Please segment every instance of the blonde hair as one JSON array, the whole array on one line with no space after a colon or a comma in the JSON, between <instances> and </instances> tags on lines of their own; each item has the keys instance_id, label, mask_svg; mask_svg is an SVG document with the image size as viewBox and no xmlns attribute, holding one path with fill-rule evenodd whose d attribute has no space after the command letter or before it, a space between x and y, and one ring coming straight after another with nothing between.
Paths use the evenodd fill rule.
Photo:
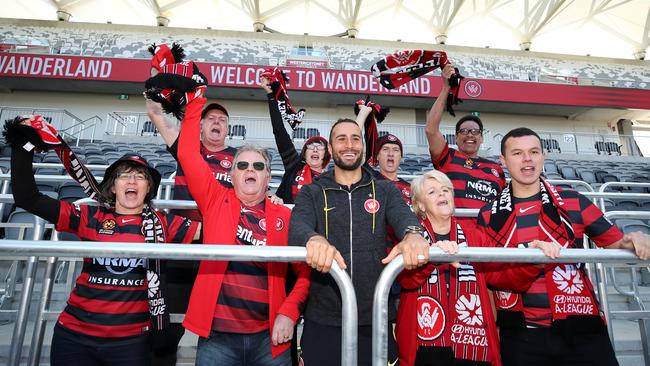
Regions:
<instances>
[{"instance_id":1,"label":"blonde hair","mask_svg":"<svg viewBox=\"0 0 650 366\"><path fill-rule=\"evenodd\" d=\"M453 185L451 181L446 174L440 171L434 169L414 178L411 184L411 190L412 206L417 216L421 217L425 217L426 213L420 209L419 204L422 200L422 196L424 193L424 184L427 180L431 179L436 181L444 187L451 188L453 196Z\"/></svg>"}]
</instances>

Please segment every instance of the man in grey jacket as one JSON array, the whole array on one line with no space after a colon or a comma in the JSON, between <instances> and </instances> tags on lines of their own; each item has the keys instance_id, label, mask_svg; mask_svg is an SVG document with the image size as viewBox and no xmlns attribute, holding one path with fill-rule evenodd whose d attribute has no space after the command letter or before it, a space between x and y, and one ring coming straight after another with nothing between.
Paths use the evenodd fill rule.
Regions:
<instances>
[{"instance_id":1,"label":"man in grey jacket","mask_svg":"<svg viewBox=\"0 0 650 366\"><path fill-rule=\"evenodd\" d=\"M306 366L339 365L341 352L341 299L339 291L332 277L328 273L333 260L350 275L356 292L359 314L358 365L371 365L372 301L375 285L384 265L400 254L404 255L405 267L411 269L427 263L429 245L422 237L418 220L402 199L399 190L388 181L374 179L372 174L361 166L363 158L363 141L360 128L353 119L341 119L333 125L330 133L329 148L335 163L334 170L322 174L309 185L304 186L297 198L291 217L289 239L291 245L305 245L307 249L307 263L317 271L312 271L310 292L305 312L305 323L301 340L302 356ZM391 249L386 229L390 224L401 242ZM397 360L396 344L389 342L389 360ZM389 321L396 317L394 304L389 304Z\"/></svg>"}]
</instances>

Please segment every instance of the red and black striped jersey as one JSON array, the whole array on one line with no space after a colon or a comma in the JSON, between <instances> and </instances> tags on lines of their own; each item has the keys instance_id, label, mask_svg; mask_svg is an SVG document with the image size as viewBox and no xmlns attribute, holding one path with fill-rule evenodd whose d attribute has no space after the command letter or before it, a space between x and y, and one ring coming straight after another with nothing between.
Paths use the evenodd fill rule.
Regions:
<instances>
[{"instance_id":1,"label":"red and black striped jersey","mask_svg":"<svg viewBox=\"0 0 650 366\"><path fill-rule=\"evenodd\" d=\"M584 234L601 247L607 246L621 239L623 235L620 230L604 217L602 212L593 202L583 195L573 190L564 190L559 187L555 187L565 203L564 207L568 213L575 235L575 248L583 248ZM533 240L541 240L548 241L547 236L540 228L538 221L542 208L541 193L528 198L513 198L513 210L515 210L517 237L519 243L512 243L515 248L519 244L527 243ZM547 327L551 325L552 317L548 296L544 271L541 271L539 275L528 290L522 297L526 324L530 327ZM482 208L478 222L480 226L484 226L489 221L491 213L491 204Z\"/></svg>"},{"instance_id":2,"label":"red and black striped jersey","mask_svg":"<svg viewBox=\"0 0 650 366\"><path fill-rule=\"evenodd\" d=\"M208 164L215 177L215 179L228 188L232 188L232 180L230 174L231 169L237 149L229 146L222 150L217 152L209 151L202 143L200 152L204 159ZM173 200L193 200L191 195L187 186L187 181L180 162L177 167L173 196ZM174 213L191 219L195 221L201 221L201 216L198 209L194 210L174 210ZM168 150L173 157L177 160L177 152L178 138Z\"/></svg>"},{"instance_id":3,"label":"red and black striped jersey","mask_svg":"<svg viewBox=\"0 0 650 366\"><path fill-rule=\"evenodd\" d=\"M458 208L480 208L497 197L497 196L505 186L505 176L503 170L499 164L490 160L481 157L475 158L470 158L461 152L446 145L438 159L432 161L436 169L446 174L451 181L454 187L455 206Z\"/></svg>"},{"instance_id":4,"label":"red and black striped jersey","mask_svg":"<svg viewBox=\"0 0 650 366\"><path fill-rule=\"evenodd\" d=\"M252 262L230 261L226 270L214 313L213 329L220 332L237 333L256 333L269 328L269 303L267 262ZM252 207L242 207L236 235L237 244L242 245L266 246L266 224L264 206L264 200L259 204Z\"/></svg>"},{"instance_id":5,"label":"red and black striped jersey","mask_svg":"<svg viewBox=\"0 0 650 366\"><path fill-rule=\"evenodd\" d=\"M84 258L82 271L68 300L67 305L57 321L60 325L73 331L96 337L127 337L146 333L150 326L150 317L147 299L147 287L146 276L147 258ZM143 243L145 239L142 233L142 215L120 215L111 210L98 206L76 205L60 200L59 218L56 226L56 230L74 233L83 241L99 241ZM167 242L190 243L199 224L182 217L159 211Z\"/></svg>"}]
</instances>

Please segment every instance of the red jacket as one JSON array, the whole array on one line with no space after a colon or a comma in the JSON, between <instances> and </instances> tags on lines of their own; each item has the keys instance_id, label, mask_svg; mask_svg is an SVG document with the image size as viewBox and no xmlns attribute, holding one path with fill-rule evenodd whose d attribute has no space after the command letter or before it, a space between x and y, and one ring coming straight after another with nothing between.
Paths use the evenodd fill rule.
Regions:
<instances>
[{"instance_id":1,"label":"red jacket","mask_svg":"<svg viewBox=\"0 0 650 366\"><path fill-rule=\"evenodd\" d=\"M203 217L203 242L213 244L231 244L236 242L236 233L241 211L241 203L232 188L226 188L216 181L206 162L199 154L199 123L201 111L206 99L201 98L193 101L187 106L179 139L178 157L187 177L190 192L195 199ZM208 337L212 327L213 316L223 279L228 265L228 261L201 261L199 271L191 295L183 326L202 337ZM287 263L267 263L270 324L269 333L272 331L277 314L283 314L296 322L300 314L299 308L308 295L310 270L306 263L293 263L293 268L297 276L297 281L290 294L286 297L285 282ZM282 205L276 205L265 199L266 223L278 223L278 225L268 225L267 234L267 246L287 246L290 210ZM274 357L287 350L291 343L283 343L277 346L271 345L271 352Z\"/></svg>"},{"instance_id":2,"label":"red jacket","mask_svg":"<svg viewBox=\"0 0 650 366\"><path fill-rule=\"evenodd\" d=\"M402 288L400 296L396 326L396 336L399 352L399 365L404 366L414 366L418 346L417 337L417 307L418 289L428 280L436 266L432 262L422 267L412 270L405 270L397 277ZM501 365L498 334L490 296L487 288L481 263L475 263L474 266L480 291L480 300L484 307L483 313L487 326L487 336L492 356L491 365L496 366ZM489 242L485 240L481 232L476 232L466 225L464 221L458 221L462 228L469 246L489 246ZM452 219L452 228L454 228L456 220ZM447 326L452 323L448 321Z\"/></svg>"}]
</instances>

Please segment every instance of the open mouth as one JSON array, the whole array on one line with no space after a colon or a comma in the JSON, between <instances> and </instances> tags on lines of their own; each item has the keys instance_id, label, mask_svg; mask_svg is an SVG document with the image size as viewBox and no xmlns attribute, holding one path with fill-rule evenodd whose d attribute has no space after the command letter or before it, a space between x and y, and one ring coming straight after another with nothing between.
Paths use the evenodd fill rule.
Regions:
<instances>
[{"instance_id":1,"label":"open mouth","mask_svg":"<svg viewBox=\"0 0 650 366\"><path fill-rule=\"evenodd\" d=\"M526 175L531 175L535 173L535 168L533 167L525 167L521 169L521 172Z\"/></svg>"},{"instance_id":2,"label":"open mouth","mask_svg":"<svg viewBox=\"0 0 650 366\"><path fill-rule=\"evenodd\" d=\"M449 205L449 201L445 200L439 202L438 201L437 206L447 206Z\"/></svg>"},{"instance_id":3,"label":"open mouth","mask_svg":"<svg viewBox=\"0 0 650 366\"><path fill-rule=\"evenodd\" d=\"M247 184L252 184L256 183L256 178L252 177L249 177L245 178L244 182Z\"/></svg>"},{"instance_id":4,"label":"open mouth","mask_svg":"<svg viewBox=\"0 0 650 366\"><path fill-rule=\"evenodd\" d=\"M137 190L133 188L127 188L125 192L125 194L126 198L131 199L135 199L137 196Z\"/></svg>"}]
</instances>

